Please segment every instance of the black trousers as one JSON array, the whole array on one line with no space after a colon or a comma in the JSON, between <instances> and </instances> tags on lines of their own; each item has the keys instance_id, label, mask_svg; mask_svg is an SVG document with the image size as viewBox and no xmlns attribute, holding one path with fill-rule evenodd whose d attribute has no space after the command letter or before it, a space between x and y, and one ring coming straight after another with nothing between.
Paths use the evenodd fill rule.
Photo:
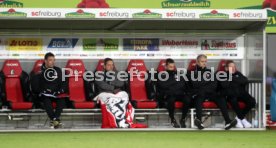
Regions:
<instances>
[{"instance_id":1,"label":"black trousers","mask_svg":"<svg viewBox=\"0 0 276 148\"><path fill-rule=\"evenodd\" d=\"M244 91L242 92L238 95L237 96L233 95L229 95L227 96L227 100L231 105L233 109L237 115L238 118L242 120L243 119L244 119L246 115L247 115L250 110L256 106L256 101L248 92ZM240 102L241 102L245 103L246 107L243 109L240 108L239 103Z\"/></svg>"},{"instance_id":2,"label":"black trousers","mask_svg":"<svg viewBox=\"0 0 276 148\"><path fill-rule=\"evenodd\" d=\"M169 113L169 117L172 119L174 119L175 107L175 102L178 101L183 103L184 104L182 108L182 119L185 119L190 108L191 104L191 97L188 95L169 95L165 97L166 106L167 108Z\"/></svg>"},{"instance_id":3,"label":"black trousers","mask_svg":"<svg viewBox=\"0 0 276 148\"><path fill-rule=\"evenodd\" d=\"M61 98L56 98L44 96L42 94L42 100L44 104L44 107L50 120L53 120L55 117L58 121L59 119L64 107L65 107L65 99ZM56 106L57 105L55 110L53 109L52 102L56 102Z\"/></svg>"},{"instance_id":4,"label":"black trousers","mask_svg":"<svg viewBox=\"0 0 276 148\"><path fill-rule=\"evenodd\" d=\"M200 91L194 96L194 100L196 112L196 118L200 120L201 122L202 118L203 103L207 98L207 100L212 101L216 104L222 113L223 116L226 123L230 123L231 121L228 113L227 104L226 98L223 97L218 94L219 93L213 92L208 92Z\"/></svg>"}]
</instances>

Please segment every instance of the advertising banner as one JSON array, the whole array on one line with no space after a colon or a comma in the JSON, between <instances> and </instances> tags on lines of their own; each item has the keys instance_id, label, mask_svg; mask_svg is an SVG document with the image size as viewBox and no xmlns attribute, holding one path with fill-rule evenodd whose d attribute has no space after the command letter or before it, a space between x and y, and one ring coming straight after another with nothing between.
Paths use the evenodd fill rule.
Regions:
<instances>
[{"instance_id":1,"label":"advertising banner","mask_svg":"<svg viewBox=\"0 0 276 148\"><path fill-rule=\"evenodd\" d=\"M41 59L46 52L52 52L60 59L101 59L104 57L110 57L116 59L158 59L163 58L186 59L194 58L199 54L207 54L210 59L244 59L244 36L234 36L217 39L217 37L170 37L162 36L154 38L149 38L145 37L141 38L123 37L114 38L104 37L94 37L76 36L73 38L66 36L53 37L49 36L45 37L40 36L22 37L4 36L0 38L0 59ZM207 50L202 47L206 40L209 45ZM258 51L257 47L260 46L256 40L256 49L249 49L257 52Z\"/></svg>"},{"instance_id":2,"label":"advertising banner","mask_svg":"<svg viewBox=\"0 0 276 148\"><path fill-rule=\"evenodd\" d=\"M160 18L164 15L157 12L151 12L150 9L165 9L163 10L179 9L179 11L190 9L214 9L212 10L221 9L266 9L268 13L267 32L272 33L276 33L276 0L231 0L226 1L220 0L150 0L130 0L126 1L118 0L55 0L0 0L0 17L4 16L7 17L26 17L25 13L20 11L12 12L15 8L48 8L53 8L57 10L50 13L46 11L34 11L32 15L35 17L47 17L86 18L94 18L96 14L92 12L88 12L83 10L83 8L91 9L92 8L117 9L130 9L120 13L115 10L106 10L103 12L101 12L99 16L107 18L127 18L131 17L138 18ZM200 15L200 18L226 18L231 17L226 14L218 12L214 16L208 13ZM165 15L177 17L181 16L182 17L193 17L193 14L178 13L171 12ZM237 12L235 16L238 17L256 17L260 14L241 13ZM81 8L80 10L68 11L67 13L61 14L57 8L64 8L68 9L73 8ZM129 15L128 11L136 8L143 9L147 11L140 11L133 14ZM14 8L8 12L6 11L1 11L2 8Z\"/></svg>"}]
</instances>

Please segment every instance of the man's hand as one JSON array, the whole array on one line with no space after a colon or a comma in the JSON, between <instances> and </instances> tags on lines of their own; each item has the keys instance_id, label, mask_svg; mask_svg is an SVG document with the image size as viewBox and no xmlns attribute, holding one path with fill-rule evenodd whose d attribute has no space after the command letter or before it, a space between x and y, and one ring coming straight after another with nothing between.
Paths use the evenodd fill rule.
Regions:
<instances>
[{"instance_id":1,"label":"man's hand","mask_svg":"<svg viewBox=\"0 0 276 148\"><path fill-rule=\"evenodd\" d=\"M57 91L52 94L55 96L57 96L61 94L61 92L59 91Z\"/></svg>"},{"instance_id":2,"label":"man's hand","mask_svg":"<svg viewBox=\"0 0 276 148\"><path fill-rule=\"evenodd\" d=\"M42 93L47 94L52 94L54 92L50 89L45 89L47 90L42 91Z\"/></svg>"}]
</instances>

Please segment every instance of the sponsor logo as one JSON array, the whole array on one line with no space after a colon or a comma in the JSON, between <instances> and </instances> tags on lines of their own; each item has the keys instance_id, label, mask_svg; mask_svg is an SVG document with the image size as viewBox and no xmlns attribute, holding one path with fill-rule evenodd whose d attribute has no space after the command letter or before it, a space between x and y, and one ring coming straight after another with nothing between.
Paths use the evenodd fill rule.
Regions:
<instances>
[{"instance_id":1,"label":"sponsor logo","mask_svg":"<svg viewBox=\"0 0 276 148\"><path fill-rule=\"evenodd\" d=\"M17 67L18 65L18 63L7 63L6 66L13 67Z\"/></svg>"},{"instance_id":2,"label":"sponsor logo","mask_svg":"<svg viewBox=\"0 0 276 148\"><path fill-rule=\"evenodd\" d=\"M188 54L181 54L179 55L183 57L188 56Z\"/></svg>"},{"instance_id":3,"label":"sponsor logo","mask_svg":"<svg viewBox=\"0 0 276 148\"><path fill-rule=\"evenodd\" d=\"M30 50L42 50L42 44L43 46L42 39L32 38L9 38L11 39L7 39L7 50L19 50L23 51Z\"/></svg>"},{"instance_id":4,"label":"sponsor logo","mask_svg":"<svg viewBox=\"0 0 276 148\"><path fill-rule=\"evenodd\" d=\"M104 57L104 54L97 54L97 57Z\"/></svg>"},{"instance_id":5,"label":"sponsor logo","mask_svg":"<svg viewBox=\"0 0 276 148\"><path fill-rule=\"evenodd\" d=\"M259 53L258 54L254 54L255 57L259 57L263 55Z\"/></svg>"},{"instance_id":6,"label":"sponsor logo","mask_svg":"<svg viewBox=\"0 0 276 148\"><path fill-rule=\"evenodd\" d=\"M18 12L14 10L16 9L10 9L7 11L0 12L0 17L26 17L27 15L27 14L23 12Z\"/></svg>"},{"instance_id":7,"label":"sponsor logo","mask_svg":"<svg viewBox=\"0 0 276 148\"><path fill-rule=\"evenodd\" d=\"M44 57L44 54L37 54L37 56L42 57Z\"/></svg>"},{"instance_id":8,"label":"sponsor logo","mask_svg":"<svg viewBox=\"0 0 276 148\"><path fill-rule=\"evenodd\" d=\"M70 66L82 66L82 63L70 63Z\"/></svg>"},{"instance_id":9,"label":"sponsor logo","mask_svg":"<svg viewBox=\"0 0 276 148\"><path fill-rule=\"evenodd\" d=\"M195 18L196 14L194 13L186 12L182 12L184 11L180 12L175 11L173 12L167 12L166 15L167 17L180 18Z\"/></svg>"},{"instance_id":10,"label":"sponsor logo","mask_svg":"<svg viewBox=\"0 0 276 148\"><path fill-rule=\"evenodd\" d=\"M164 46L195 46L197 47L199 43L197 42L199 41L193 40L179 40L181 41L173 40L162 40L162 43L160 43Z\"/></svg>"},{"instance_id":11,"label":"sponsor logo","mask_svg":"<svg viewBox=\"0 0 276 148\"><path fill-rule=\"evenodd\" d=\"M61 12L57 12L45 11L33 11L32 13L31 11L31 16L36 17L61 17Z\"/></svg>"},{"instance_id":12,"label":"sponsor logo","mask_svg":"<svg viewBox=\"0 0 276 148\"><path fill-rule=\"evenodd\" d=\"M159 39L124 39L123 42L123 47L125 51L159 51Z\"/></svg>"},{"instance_id":13,"label":"sponsor logo","mask_svg":"<svg viewBox=\"0 0 276 148\"><path fill-rule=\"evenodd\" d=\"M80 57L87 57L89 55L87 54L80 54Z\"/></svg>"},{"instance_id":14,"label":"sponsor logo","mask_svg":"<svg viewBox=\"0 0 276 148\"><path fill-rule=\"evenodd\" d=\"M86 50L98 50L96 49L100 50L111 51L115 51L119 49L119 39L111 38L98 38L100 39L92 38L84 38L83 41L83 49Z\"/></svg>"},{"instance_id":15,"label":"sponsor logo","mask_svg":"<svg viewBox=\"0 0 276 148\"><path fill-rule=\"evenodd\" d=\"M258 13L246 12L241 12L237 13L233 13L233 17L236 18L262 18L263 16L263 14L262 13Z\"/></svg>"},{"instance_id":16,"label":"sponsor logo","mask_svg":"<svg viewBox=\"0 0 276 148\"><path fill-rule=\"evenodd\" d=\"M62 56L62 54L60 53L56 53L55 56Z\"/></svg>"},{"instance_id":17,"label":"sponsor logo","mask_svg":"<svg viewBox=\"0 0 276 148\"><path fill-rule=\"evenodd\" d=\"M75 12L67 13L65 15L66 18L95 18L95 14L83 11L84 10L80 9Z\"/></svg>"},{"instance_id":18,"label":"sponsor logo","mask_svg":"<svg viewBox=\"0 0 276 148\"><path fill-rule=\"evenodd\" d=\"M237 54L230 54L230 56L237 56Z\"/></svg>"},{"instance_id":19,"label":"sponsor logo","mask_svg":"<svg viewBox=\"0 0 276 148\"><path fill-rule=\"evenodd\" d=\"M53 38L50 42L48 46L48 48L74 48L76 45L78 41L78 39L76 38Z\"/></svg>"},{"instance_id":20,"label":"sponsor logo","mask_svg":"<svg viewBox=\"0 0 276 148\"><path fill-rule=\"evenodd\" d=\"M145 64L141 63L133 63L130 65L135 66L143 66Z\"/></svg>"},{"instance_id":21,"label":"sponsor logo","mask_svg":"<svg viewBox=\"0 0 276 148\"><path fill-rule=\"evenodd\" d=\"M113 11L115 12L108 11L104 11L106 12L100 12L99 15L100 17L115 18L129 18L129 13L127 12L121 12Z\"/></svg>"},{"instance_id":22,"label":"sponsor logo","mask_svg":"<svg viewBox=\"0 0 276 148\"><path fill-rule=\"evenodd\" d=\"M146 56L146 54L145 53L141 53L141 54L138 55L140 56Z\"/></svg>"},{"instance_id":23,"label":"sponsor logo","mask_svg":"<svg viewBox=\"0 0 276 148\"><path fill-rule=\"evenodd\" d=\"M10 72L10 75L14 75L15 73L13 68Z\"/></svg>"},{"instance_id":24,"label":"sponsor logo","mask_svg":"<svg viewBox=\"0 0 276 148\"><path fill-rule=\"evenodd\" d=\"M223 53L222 56L228 56L230 54L226 53Z\"/></svg>"},{"instance_id":25,"label":"sponsor logo","mask_svg":"<svg viewBox=\"0 0 276 148\"><path fill-rule=\"evenodd\" d=\"M68 57L72 56L70 55L72 54L63 54L63 56Z\"/></svg>"},{"instance_id":26,"label":"sponsor logo","mask_svg":"<svg viewBox=\"0 0 276 148\"><path fill-rule=\"evenodd\" d=\"M154 57L154 54L152 52L151 54L147 54L148 57Z\"/></svg>"},{"instance_id":27,"label":"sponsor logo","mask_svg":"<svg viewBox=\"0 0 276 148\"><path fill-rule=\"evenodd\" d=\"M200 8L207 8L211 6L211 2L208 0L166 0L161 3L161 6L164 8L179 8L184 7L197 8L195 7Z\"/></svg>"},{"instance_id":28,"label":"sponsor logo","mask_svg":"<svg viewBox=\"0 0 276 148\"><path fill-rule=\"evenodd\" d=\"M162 14L157 13L153 12L152 12L148 9L143 12L139 13L135 13L131 16L134 18L162 18Z\"/></svg>"},{"instance_id":29,"label":"sponsor logo","mask_svg":"<svg viewBox=\"0 0 276 148\"><path fill-rule=\"evenodd\" d=\"M23 7L23 3L15 1L9 0L0 0L0 8L22 8Z\"/></svg>"},{"instance_id":30,"label":"sponsor logo","mask_svg":"<svg viewBox=\"0 0 276 148\"><path fill-rule=\"evenodd\" d=\"M21 55L19 54L14 53L15 54L11 54L13 55L11 56L18 57Z\"/></svg>"},{"instance_id":31,"label":"sponsor logo","mask_svg":"<svg viewBox=\"0 0 276 148\"><path fill-rule=\"evenodd\" d=\"M268 17L267 26L272 27L274 26L275 28L276 24L276 11L268 10L267 9L268 15Z\"/></svg>"},{"instance_id":32,"label":"sponsor logo","mask_svg":"<svg viewBox=\"0 0 276 148\"><path fill-rule=\"evenodd\" d=\"M220 13L216 10L214 10L209 13L200 14L199 17L205 19L215 19L213 18L218 19L229 19L229 15L228 14Z\"/></svg>"},{"instance_id":33,"label":"sponsor logo","mask_svg":"<svg viewBox=\"0 0 276 148\"><path fill-rule=\"evenodd\" d=\"M204 38L201 42L201 50L237 50L237 44L236 40L217 40L213 39L209 40L204 40Z\"/></svg>"}]
</instances>

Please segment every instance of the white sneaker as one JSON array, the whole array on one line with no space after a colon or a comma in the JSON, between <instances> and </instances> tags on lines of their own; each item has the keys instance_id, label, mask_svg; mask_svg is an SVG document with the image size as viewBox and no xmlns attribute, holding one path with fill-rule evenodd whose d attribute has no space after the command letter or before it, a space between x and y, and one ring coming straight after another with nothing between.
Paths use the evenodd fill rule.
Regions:
<instances>
[{"instance_id":1,"label":"white sneaker","mask_svg":"<svg viewBox=\"0 0 276 148\"><path fill-rule=\"evenodd\" d=\"M251 128L252 126L252 124L248 121L245 119L244 119L240 121L242 122L242 123L245 128Z\"/></svg>"},{"instance_id":2,"label":"white sneaker","mask_svg":"<svg viewBox=\"0 0 276 148\"><path fill-rule=\"evenodd\" d=\"M240 119L236 117L237 122L236 127L237 128L244 128L244 127L241 120Z\"/></svg>"}]
</instances>

